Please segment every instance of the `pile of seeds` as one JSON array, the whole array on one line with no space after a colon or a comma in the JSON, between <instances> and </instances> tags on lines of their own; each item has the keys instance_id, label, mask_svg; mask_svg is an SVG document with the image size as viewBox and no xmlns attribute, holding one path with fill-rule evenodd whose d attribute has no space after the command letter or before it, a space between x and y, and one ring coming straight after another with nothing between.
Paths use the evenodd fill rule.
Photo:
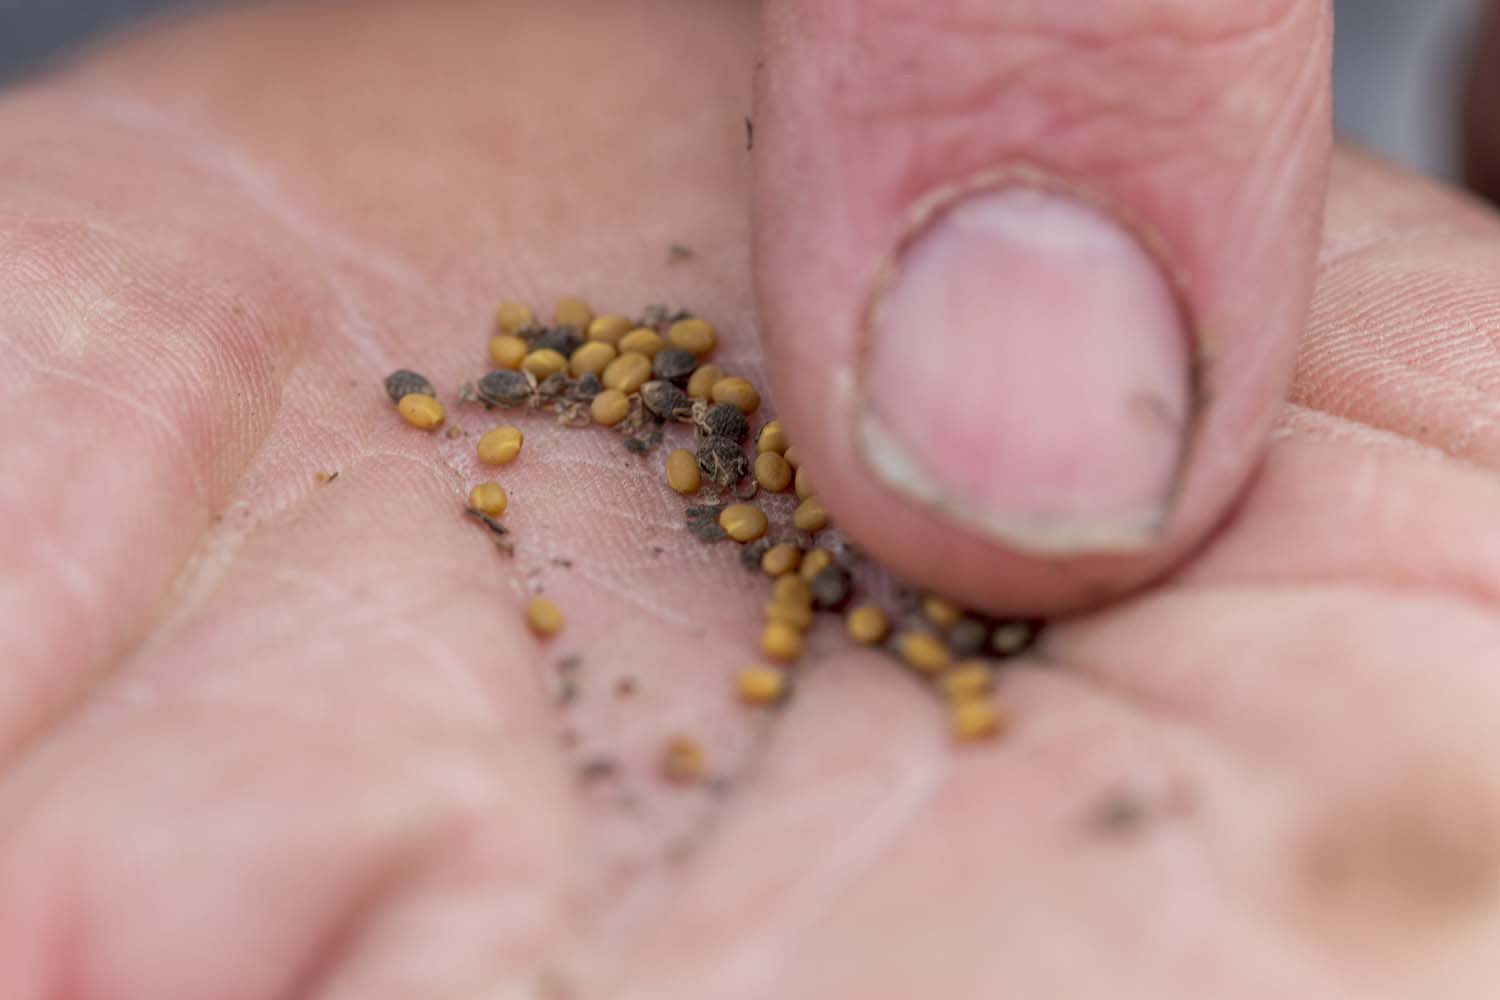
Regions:
<instances>
[{"instance_id":1,"label":"pile of seeds","mask_svg":"<svg viewBox=\"0 0 1500 1000\"><path fill-rule=\"evenodd\" d=\"M761 660L738 671L737 693L745 703L772 707L791 694L793 671L818 614L842 615L846 633L855 643L883 650L922 678L946 701L954 737L963 743L995 737L1005 721L993 698L994 676L1003 662L1026 651L1036 638L1041 623L1030 619L997 619L971 613L936 595L908 597L895 609L855 599L856 580L833 546L816 544L831 519L780 420L766 421L751 438L751 421L762 403L755 385L706 360L718 342L714 326L684 310L650 307L640 317L596 313L580 298L558 300L551 324L538 323L530 307L512 301L499 305L487 354L495 369L458 389L458 402L493 409L546 410L567 426L599 425L620 434L629 452L647 455L663 442L667 423L692 427L695 448L675 448L665 456L663 475L669 489L696 500L684 509L684 527L701 542L738 542L743 563L773 579L760 640ZM442 425L446 415L430 381L415 372L400 369L386 378L385 390L408 425L431 432ZM506 492L498 482L475 484L465 509L505 545ZM481 435L475 448L480 462L498 467L516 459L525 441L520 428L502 424ZM687 781L704 771L700 752L677 738L664 749L662 768L672 780ZM550 600L538 596L526 608L527 623L539 637L550 637L562 629L563 614ZM787 524L774 525L755 497L792 490L799 501Z\"/></svg>"}]
</instances>

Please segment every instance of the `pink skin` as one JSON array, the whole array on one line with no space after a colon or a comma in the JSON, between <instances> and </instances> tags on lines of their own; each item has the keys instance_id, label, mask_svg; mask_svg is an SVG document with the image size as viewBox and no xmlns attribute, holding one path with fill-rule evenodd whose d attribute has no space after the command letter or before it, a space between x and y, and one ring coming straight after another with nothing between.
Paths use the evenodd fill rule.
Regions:
<instances>
[{"instance_id":1,"label":"pink skin","mask_svg":"<svg viewBox=\"0 0 1500 1000\"><path fill-rule=\"evenodd\" d=\"M1352 156L1337 162L1317 299L1298 381L1263 467L1223 532L1151 595L1061 625L1000 687L1014 727L1000 747L953 751L936 704L877 654L851 652L831 623L815 635L794 702L776 715L741 710L726 691L750 649L765 582L684 536L656 462L631 459L609 437L528 418L523 458L503 471L519 552L507 562L459 515L484 414L454 409L457 441L401 427L378 388L386 369L412 363L448 390L482 365L485 320L498 294L540 303L573 291L627 310L651 301L689 301L722 326L724 364L763 382L745 273L747 165L737 142L755 36L749 8L663 1L643 5L301 4L235 13L149 36L0 102L0 345L12 362L0 408L0 634L7 638L0 702L0 960L6 999L139 1000L461 997L699 1000L1030 996L1287 998L1488 996L1500 950L1500 751L1495 748L1498 455L1483 431L1499 375L1487 335L1500 321L1500 225L1474 205ZM678 730L701 736L728 793L666 788L652 770L656 748ZM524 592L538 582L570 613L564 635L542 646L519 623ZM563 654L582 656L579 699L559 711L546 682ZM597 752L618 760L619 777L581 785L575 768ZM1137 825L1106 817L1123 794L1145 811ZM693 247L692 262L668 262L670 241ZM680 53L697 53L687 88Z\"/></svg>"}]
</instances>

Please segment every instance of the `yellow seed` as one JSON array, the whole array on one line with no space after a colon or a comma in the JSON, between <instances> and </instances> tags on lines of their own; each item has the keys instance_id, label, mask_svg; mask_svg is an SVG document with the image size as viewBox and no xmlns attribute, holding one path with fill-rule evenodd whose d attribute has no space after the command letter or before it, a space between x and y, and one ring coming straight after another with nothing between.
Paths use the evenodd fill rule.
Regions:
<instances>
[{"instance_id":1,"label":"yellow seed","mask_svg":"<svg viewBox=\"0 0 1500 1000\"><path fill-rule=\"evenodd\" d=\"M593 319L593 312L591 308L584 300L574 297L559 298L554 308L553 320L556 325L567 325L575 327L580 331L588 330Z\"/></svg>"},{"instance_id":2,"label":"yellow seed","mask_svg":"<svg viewBox=\"0 0 1500 1000\"><path fill-rule=\"evenodd\" d=\"M930 594L922 600L921 607L923 615L931 622L941 628L950 628L958 623L962 616L962 610L952 603L944 599Z\"/></svg>"},{"instance_id":3,"label":"yellow seed","mask_svg":"<svg viewBox=\"0 0 1500 1000\"><path fill-rule=\"evenodd\" d=\"M762 488L772 492L782 492L792 481L792 470L781 455L773 452L762 452L757 456L754 466L755 479Z\"/></svg>"},{"instance_id":4,"label":"yellow seed","mask_svg":"<svg viewBox=\"0 0 1500 1000\"><path fill-rule=\"evenodd\" d=\"M762 570L775 578L795 571L799 566L802 556L801 548L793 543L781 543L770 548L763 555L761 561Z\"/></svg>"},{"instance_id":5,"label":"yellow seed","mask_svg":"<svg viewBox=\"0 0 1500 1000\"><path fill-rule=\"evenodd\" d=\"M580 377L586 374L598 376L617 355L614 345L600 341L588 341L577 348L569 358L569 368L573 377Z\"/></svg>"},{"instance_id":6,"label":"yellow seed","mask_svg":"<svg viewBox=\"0 0 1500 1000\"><path fill-rule=\"evenodd\" d=\"M499 367L513 370L518 369L529 351L529 347L523 339L509 334L492 337L488 345L488 352L492 362Z\"/></svg>"},{"instance_id":7,"label":"yellow seed","mask_svg":"<svg viewBox=\"0 0 1500 1000\"><path fill-rule=\"evenodd\" d=\"M876 605L863 605L850 611L846 618L846 627L849 635L857 642L868 645L876 644L884 640L889 631L889 621L883 610Z\"/></svg>"},{"instance_id":8,"label":"yellow seed","mask_svg":"<svg viewBox=\"0 0 1500 1000\"><path fill-rule=\"evenodd\" d=\"M810 603L773 599L764 606L764 616L767 623L782 624L800 631L805 631L811 627L813 622L813 611Z\"/></svg>"},{"instance_id":9,"label":"yellow seed","mask_svg":"<svg viewBox=\"0 0 1500 1000\"><path fill-rule=\"evenodd\" d=\"M402 397L397 405L398 413L411 426L424 430L432 430L441 425L445 418L445 411L441 404L431 396L418 393L411 393Z\"/></svg>"},{"instance_id":10,"label":"yellow seed","mask_svg":"<svg viewBox=\"0 0 1500 1000\"><path fill-rule=\"evenodd\" d=\"M529 627L537 636L546 637L554 635L563 627L564 621L562 613L555 603L545 597L538 596L532 599L526 607L525 616Z\"/></svg>"},{"instance_id":11,"label":"yellow seed","mask_svg":"<svg viewBox=\"0 0 1500 1000\"><path fill-rule=\"evenodd\" d=\"M809 474L805 468L798 467L795 474L794 487L795 492L799 499L805 500L814 495L814 491Z\"/></svg>"},{"instance_id":12,"label":"yellow seed","mask_svg":"<svg viewBox=\"0 0 1500 1000\"><path fill-rule=\"evenodd\" d=\"M640 353L623 353L607 365L601 376L602 382L607 388L616 389L628 394L637 391L651 376L651 360Z\"/></svg>"},{"instance_id":13,"label":"yellow seed","mask_svg":"<svg viewBox=\"0 0 1500 1000\"><path fill-rule=\"evenodd\" d=\"M630 402L626 395L617 389L606 389L594 397L589 406L593 420L601 425L613 427L623 421L630 411Z\"/></svg>"},{"instance_id":14,"label":"yellow seed","mask_svg":"<svg viewBox=\"0 0 1500 1000\"><path fill-rule=\"evenodd\" d=\"M701 779L706 769L707 757L703 747L694 739L684 736L677 736L668 740L662 750L660 761L661 772L666 779L675 783L688 784L693 783Z\"/></svg>"},{"instance_id":15,"label":"yellow seed","mask_svg":"<svg viewBox=\"0 0 1500 1000\"><path fill-rule=\"evenodd\" d=\"M680 348L700 357L712 350L716 343L716 335L713 327L705 321L695 318L687 318L671 324L667 331L667 339L673 347Z\"/></svg>"},{"instance_id":16,"label":"yellow seed","mask_svg":"<svg viewBox=\"0 0 1500 1000\"><path fill-rule=\"evenodd\" d=\"M780 420L776 419L769 422L763 426L756 439L756 445L758 453L775 453L782 456L788 450L789 444L785 430Z\"/></svg>"},{"instance_id":17,"label":"yellow seed","mask_svg":"<svg viewBox=\"0 0 1500 1000\"><path fill-rule=\"evenodd\" d=\"M778 578L773 588L773 602L801 604L810 607L811 603L811 592L807 581L798 575L787 575Z\"/></svg>"},{"instance_id":18,"label":"yellow seed","mask_svg":"<svg viewBox=\"0 0 1500 1000\"><path fill-rule=\"evenodd\" d=\"M704 364L695 369L689 378L686 390L689 397L696 399L705 399L709 398L713 385L724 377L723 369L715 364Z\"/></svg>"},{"instance_id":19,"label":"yellow seed","mask_svg":"<svg viewBox=\"0 0 1500 1000\"><path fill-rule=\"evenodd\" d=\"M927 673L938 673L951 662L951 654L947 648L937 637L925 632L909 632L900 636L897 641L897 648L900 656L908 665Z\"/></svg>"},{"instance_id":20,"label":"yellow seed","mask_svg":"<svg viewBox=\"0 0 1500 1000\"><path fill-rule=\"evenodd\" d=\"M992 687L992 672L982 660L967 660L954 665L941 676L939 683L942 690L948 698L955 701L975 698L988 694Z\"/></svg>"},{"instance_id":21,"label":"yellow seed","mask_svg":"<svg viewBox=\"0 0 1500 1000\"><path fill-rule=\"evenodd\" d=\"M731 405L747 414L754 412L760 404L760 398L756 390L748 380L737 377L726 377L713 384L710 397L714 402Z\"/></svg>"},{"instance_id":22,"label":"yellow seed","mask_svg":"<svg viewBox=\"0 0 1500 1000\"><path fill-rule=\"evenodd\" d=\"M523 443L523 434L517 427L507 425L492 429L481 436L476 445L478 459L486 464L499 465L511 462L519 453Z\"/></svg>"},{"instance_id":23,"label":"yellow seed","mask_svg":"<svg viewBox=\"0 0 1500 1000\"><path fill-rule=\"evenodd\" d=\"M789 445L783 455L789 464L795 469L800 468L800 458L795 445Z\"/></svg>"},{"instance_id":24,"label":"yellow seed","mask_svg":"<svg viewBox=\"0 0 1500 1000\"><path fill-rule=\"evenodd\" d=\"M761 647L766 656L781 662L790 662L795 660L801 655L803 647L802 632L794 626L778 621L773 621L765 625L761 638Z\"/></svg>"},{"instance_id":25,"label":"yellow seed","mask_svg":"<svg viewBox=\"0 0 1500 1000\"><path fill-rule=\"evenodd\" d=\"M954 737L960 742L976 742L992 738L999 734L1003 726L1003 718L994 704L983 698L963 698L952 703L950 710L950 720Z\"/></svg>"},{"instance_id":26,"label":"yellow seed","mask_svg":"<svg viewBox=\"0 0 1500 1000\"><path fill-rule=\"evenodd\" d=\"M596 317L588 324L587 335L590 340L604 342L614 346L626 332L633 328L634 324L629 318L619 315L609 314Z\"/></svg>"},{"instance_id":27,"label":"yellow seed","mask_svg":"<svg viewBox=\"0 0 1500 1000\"><path fill-rule=\"evenodd\" d=\"M753 704L772 704L782 699L785 695L787 686L785 673L778 668L759 665L743 668L738 675L738 692L743 701Z\"/></svg>"},{"instance_id":28,"label":"yellow seed","mask_svg":"<svg viewBox=\"0 0 1500 1000\"><path fill-rule=\"evenodd\" d=\"M734 541L747 542L761 538L767 530L768 521L764 512L752 504L740 503L724 508L719 517L719 524Z\"/></svg>"},{"instance_id":29,"label":"yellow seed","mask_svg":"<svg viewBox=\"0 0 1500 1000\"><path fill-rule=\"evenodd\" d=\"M695 493L700 488L701 478L696 458L692 452L680 448L674 450L667 456L665 466L667 484L675 491L684 495Z\"/></svg>"},{"instance_id":30,"label":"yellow seed","mask_svg":"<svg viewBox=\"0 0 1500 1000\"><path fill-rule=\"evenodd\" d=\"M829 522L829 516L822 503L816 496L812 496L802 502L795 510L793 514L793 523L797 529L811 533L819 531L826 527Z\"/></svg>"},{"instance_id":31,"label":"yellow seed","mask_svg":"<svg viewBox=\"0 0 1500 1000\"><path fill-rule=\"evenodd\" d=\"M508 497L504 490L499 484L492 482L478 484L473 487L469 496L469 507L492 517L498 517L502 515L508 506Z\"/></svg>"},{"instance_id":32,"label":"yellow seed","mask_svg":"<svg viewBox=\"0 0 1500 1000\"><path fill-rule=\"evenodd\" d=\"M512 301L506 301L499 305L496 312L496 327L505 333L513 333L517 330L530 325L534 322L534 316L532 310L524 304Z\"/></svg>"},{"instance_id":33,"label":"yellow seed","mask_svg":"<svg viewBox=\"0 0 1500 1000\"><path fill-rule=\"evenodd\" d=\"M521 366L522 370L542 379L566 370L568 366L568 360L558 351L544 348L528 353L523 360Z\"/></svg>"},{"instance_id":34,"label":"yellow seed","mask_svg":"<svg viewBox=\"0 0 1500 1000\"><path fill-rule=\"evenodd\" d=\"M665 340L654 330L647 327L640 327L630 331L619 339L618 348L622 354L631 353L652 357L665 346Z\"/></svg>"},{"instance_id":35,"label":"yellow seed","mask_svg":"<svg viewBox=\"0 0 1500 1000\"><path fill-rule=\"evenodd\" d=\"M833 564L833 556L827 549L815 548L805 553L800 567L801 577L806 581L810 581L822 570Z\"/></svg>"}]
</instances>

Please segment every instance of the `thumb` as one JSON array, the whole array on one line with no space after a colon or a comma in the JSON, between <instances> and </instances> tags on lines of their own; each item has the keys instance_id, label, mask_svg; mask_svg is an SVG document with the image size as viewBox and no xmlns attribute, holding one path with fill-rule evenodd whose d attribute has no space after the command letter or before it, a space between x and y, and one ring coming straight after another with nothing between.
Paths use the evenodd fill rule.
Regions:
<instances>
[{"instance_id":1,"label":"thumb","mask_svg":"<svg viewBox=\"0 0 1500 1000\"><path fill-rule=\"evenodd\" d=\"M1103 0L1092 4L1026 0L768 0L756 113L755 200L757 294L780 405L818 494L847 535L909 577L972 603L1007 612L1054 611L1122 591L1162 572L1212 529L1248 476L1288 383L1311 286L1329 150L1330 11L1326 0Z\"/></svg>"}]
</instances>

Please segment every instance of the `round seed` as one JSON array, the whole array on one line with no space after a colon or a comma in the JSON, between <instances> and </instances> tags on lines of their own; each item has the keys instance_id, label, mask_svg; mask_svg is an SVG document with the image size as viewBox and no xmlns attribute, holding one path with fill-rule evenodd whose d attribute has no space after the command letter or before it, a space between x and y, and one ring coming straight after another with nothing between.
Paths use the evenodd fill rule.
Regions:
<instances>
[{"instance_id":1,"label":"round seed","mask_svg":"<svg viewBox=\"0 0 1500 1000\"><path fill-rule=\"evenodd\" d=\"M687 392L690 397L696 399L705 399L709 398L713 385L725 376L721 367L715 364L706 364L700 366L692 373L687 382Z\"/></svg>"},{"instance_id":2,"label":"round seed","mask_svg":"<svg viewBox=\"0 0 1500 1000\"><path fill-rule=\"evenodd\" d=\"M852 585L850 574L846 569L835 564L824 568L809 580L809 587L815 606L822 609L833 610L841 608L848 600Z\"/></svg>"},{"instance_id":3,"label":"round seed","mask_svg":"<svg viewBox=\"0 0 1500 1000\"><path fill-rule=\"evenodd\" d=\"M954 736L960 742L976 742L996 737L1000 732L1003 721L999 710L989 701L982 698L964 698L953 702L950 711L950 720Z\"/></svg>"},{"instance_id":4,"label":"round seed","mask_svg":"<svg viewBox=\"0 0 1500 1000\"><path fill-rule=\"evenodd\" d=\"M618 389L610 388L603 391L594 396L590 405L591 416L595 422L605 426L613 427L625 419L631 409L628 397Z\"/></svg>"},{"instance_id":5,"label":"round seed","mask_svg":"<svg viewBox=\"0 0 1500 1000\"><path fill-rule=\"evenodd\" d=\"M680 784L690 784L699 781L706 771L707 757L703 747L697 741L685 736L677 736L670 739L663 747L659 763L662 775L668 780Z\"/></svg>"},{"instance_id":6,"label":"round seed","mask_svg":"<svg viewBox=\"0 0 1500 1000\"><path fill-rule=\"evenodd\" d=\"M491 338L488 345L488 351L491 361L500 368L513 370L518 369L529 351L529 345L521 338L508 334L503 334Z\"/></svg>"},{"instance_id":7,"label":"round seed","mask_svg":"<svg viewBox=\"0 0 1500 1000\"><path fill-rule=\"evenodd\" d=\"M576 348L569 357L569 370L574 377L580 377L586 374L598 376L617 355L614 345L600 341L589 341Z\"/></svg>"},{"instance_id":8,"label":"round seed","mask_svg":"<svg viewBox=\"0 0 1500 1000\"><path fill-rule=\"evenodd\" d=\"M810 582L820 572L833 564L833 556L827 549L815 548L805 553L800 567L800 574L803 579Z\"/></svg>"},{"instance_id":9,"label":"round seed","mask_svg":"<svg viewBox=\"0 0 1500 1000\"><path fill-rule=\"evenodd\" d=\"M773 602L799 604L810 607L811 601L811 594L807 582L799 575L792 574L779 577L773 588Z\"/></svg>"},{"instance_id":10,"label":"round seed","mask_svg":"<svg viewBox=\"0 0 1500 1000\"><path fill-rule=\"evenodd\" d=\"M897 650L900 656L909 666L926 673L936 674L951 662L951 655L946 647L937 637L925 632L908 632L897 638Z\"/></svg>"},{"instance_id":11,"label":"round seed","mask_svg":"<svg viewBox=\"0 0 1500 1000\"><path fill-rule=\"evenodd\" d=\"M813 622L813 611L810 604L804 602L773 600L764 605L764 618L769 623L779 623L800 631L805 631L810 628Z\"/></svg>"},{"instance_id":12,"label":"round seed","mask_svg":"<svg viewBox=\"0 0 1500 1000\"><path fill-rule=\"evenodd\" d=\"M762 557L760 565L762 570L769 575L777 577L794 572L799 566L802 556L801 548L793 543L780 543L767 550Z\"/></svg>"},{"instance_id":13,"label":"round seed","mask_svg":"<svg viewBox=\"0 0 1500 1000\"><path fill-rule=\"evenodd\" d=\"M716 402L730 405L746 414L754 412L760 406L760 398L756 390L748 380L737 377L726 377L713 385L710 397Z\"/></svg>"},{"instance_id":14,"label":"round seed","mask_svg":"<svg viewBox=\"0 0 1500 1000\"><path fill-rule=\"evenodd\" d=\"M697 492L701 484L701 479L695 455L688 451L680 448L673 451L667 456L665 466L666 480L671 489L681 494L686 495Z\"/></svg>"},{"instance_id":15,"label":"round seed","mask_svg":"<svg viewBox=\"0 0 1500 1000\"><path fill-rule=\"evenodd\" d=\"M774 453L780 455L785 453L789 446L786 433L780 419L775 419L763 425L756 438L757 452L762 453Z\"/></svg>"},{"instance_id":16,"label":"round seed","mask_svg":"<svg viewBox=\"0 0 1500 1000\"><path fill-rule=\"evenodd\" d=\"M593 312L591 308L584 300L574 297L559 298L554 308L553 319L554 324L572 326L580 330L588 329L593 319Z\"/></svg>"},{"instance_id":17,"label":"round seed","mask_svg":"<svg viewBox=\"0 0 1500 1000\"><path fill-rule=\"evenodd\" d=\"M402 397L397 406L400 416L410 425L422 430L432 430L441 425L445 418L445 411L441 404L432 396L419 393L412 393Z\"/></svg>"},{"instance_id":18,"label":"round seed","mask_svg":"<svg viewBox=\"0 0 1500 1000\"><path fill-rule=\"evenodd\" d=\"M798 467L795 472L794 487L797 497L802 500L808 499L815 494L811 481L810 476L805 468ZM789 466L793 463L788 462Z\"/></svg>"},{"instance_id":19,"label":"round seed","mask_svg":"<svg viewBox=\"0 0 1500 1000\"><path fill-rule=\"evenodd\" d=\"M745 476L748 470L748 461L738 442L727 437L711 436L700 441L697 452L697 459L700 470L705 477L722 487L732 486Z\"/></svg>"},{"instance_id":20,"label":"round seed","mask_svg":"<svg viewBox=\"0 0 1500 1000\"><path fill-rule=\"evenodd\" d=\"M800 468L800 458L795 445L789 445L783 454L789 465L796 469Z\"/></svg>"},{"instance_id":21,"label":"round seed","mask_svg":"<svg viewBox=\"0 0 1500 1000\"><path fill-rule=\"evenodd\" d=\"M780 662L790 662L795 660L801 655L803 647L802 632L790 625L777 621L773 621L765 625L761 638L761 648L765 655Z\"/></svg>"},{"instance_id":22,"label":"round seed","mask_svg":"<svg viewBox=\"0 0 1500 1000\"><path fill-rule=\"evenodd\" d=\"M481 401L490 406L515 406L524 403L530 398L532 391L532 382L526 375L518 371L501 370L488 373L481 377L477 385L477 393Z\"/></svg>"},{"instance_id":23,"label":"round seed","mask_svg":"<svg viewBox=\"0 0 1500 1000\"><path fill-rule=\"evenodd\" d=\"M727 506L719 516L719 524L733 540L740 542L749 542L761 538L767 530L768 522L765 513L752 504L741 503Z\"/></svg>"},{"instance_id":24,"label":"round seed","mask_svg":"<svg viewBox=\"0 0 1500 1000\"><path fill-rule=\"evenodd\" d=\"M436 398L436 392L430 381L420 374L406 369L399 369L387 376L384 382L385 389L392 402L397 404L407 395L418 394Z\"/></svg>"},{"instance_id":25,"label":"round seed","mask_svg":"<svg viewBox=\"0 0 1500 1000\"><path fill-rule=\"evenodd\" d=\"M695 318L688 318L676 322L670 325L667 331L667 339L673 346L690 352L696 356L701 356L712 350L716 343L716 335L713 327L705 321Z\"/></svg>"},{"instance_id":26,"label":"round seed","mask_svg":"<svg viewBox=\"0 0 1500 1000\"><path fill-rule=\"evenodd\" d=\"M622 336L634 327L634 322L627 317L615 314L608 314L595 317L587 326L587 332L589 340L604 342L615 346Z\"/></svg>"},{"instance_id":27,"label":"round seed","mask_svg":"<svg viewBox=\"0 0 1500 1000\"><path fill-rule=\"evenodd\" d=\"M545 597L537 596L529 602L525 610L525 616L529 627L539 637L551 637L563 628L564 620L562 613L555 603Z\"/></svg>"},{"instance_id":28,"label":"round seed","mask_svg":"<svg viewBox=\"0 0 1500 1000\"><path fill-rule=\"evenodd\" d=\"M861 644L870 645L877 644L884 640L889 631L889 621L883 610L876 605L863 605L850 611L846 618L846 627L850 637Z\"/></svg>"},{"instance_id":29,"label":"round seed","mask_svg":"<svg viewBox=\"0 0 1500 1000\"><path fill-rule=\"evenodd\" d=\"M529 352L522 361L522 370L535 376L539 379L543 379L566 370L568 366L567 358L561 353L548 347Z\"/></svg>"},{"instance_id":30,"label":"round seed","mask_svg":"<svg viewBox=\"0 0 1500 1000\"><path fill-rule=\"evenodd\" d=\"M676 348L666 348L656 353L652 360L652 368L654 377L672 382L680 386L685 385L697 366L696 357L690 352Z\"/></svg>"},{"instance_id":31,"label":"round seed","mask_svg":"<svg viewBox=\"0 0 1500 1000\"><path fill-rule=\"evenodd\" d=\"M523 442L523 435L520 429L508 425L495 428L482 435L475 446L479 460L487 464L500 465L512 461L520 452Z\"/></svg>"},{"instance_id":32,"label":"round seed","mask_svg":"<svg viewBox=\"0 0 1500 1000\"><path fill-rule=\"evenodd\" d=\"M640 390L643 404L647 410L662 419L686 418L691 412L689 401L682 389L670 382L662 380L653 380L645 383Z\"/></svg>"},{"instance_id":33,"label":"round seed","mask_svg":"<svg viewBox=\"0 0 1500 1000\"><path fill-rule=\"evenodd\" d=\"M976 698L987 694L991 691L993 684L992 672L982 660L967 660L956 664L942 674L939 680L939 685L944 694L952 700Z\"/></svg>"},{"instance_id":34,"label":"round seed","mask_svg":"<svg viewBox=\"0 0 1500 1000\"><path fill-rule=\"evenodd\" d=\"M952 603L940 597L929 595L922 600L921 609L924 616L935 625L941 628L950 628L957 624L963 615L961 609Z\"/></svg>"},{"instance_id":35,"label":"round seed","mask_svg":"<svg viewBox=\"0 0 1500 1000\"><path fill-rule=\"evenodd\" d=\"M647 327L639 327L623 335L618 343L619 350L623 353L633 353L652 357L665 346L665 341L656 331Z\"/></svg>"},{"instance_id":36,"label":"round seed","mask_svg":"<svg viewBox=\"0 0 1500 1000\"><path fill-rule=\"evenodd\" d=\"M649 359L639 353L624 353L610 362L601 375L601 379L606 387L616 389L628 394L637 391L650 378L651 368Z\"/></svg>"},{"instance_id":37,"label":"round seed","mask_svg":"<svg viewBox=\"0 0 1500 1000\"><path fill-rule=\"evenodd\" d=\"M782 492L792 481L792 470L781 455L771 452L762 452L757 457L754 464L754 473L757 483L763 488L772 492Z\"/></svg>"},{"instance_id":38,"label":"round seed","mask_svg":"<svg viewBox=\"0 0 1500 1000\"><path fill-rule=\"evenodd\" d=\"M737 685L740 698L747 703L760 705L773 704L781 700L787 692L786 674L781 670L773 667L757 665L742 669L738 676Z\"/></svg>"},{"instance_id":39,"label":"round seed","mask_svg":"<svg viewBox=\"0 0 1500 1000\"><path fill-rule=\"evenodd\" d=\"M829 524L829 516L822 503L815 495L803 501L795 510L793 514L793 523L797 529L811 533L819 532Z\"/></svg>"},{"instance_id":40,"label":"round seed","mask_svg":"<svg viewBox=\"0 0 1500 1000\"><path fill-rule=\"evenodd\" d=\"M704 410L699 422L700 430L707 436L715 436L729 438L737 442L742 441L748 433L749 425L744 415L735 407L725 404L713 404Z\"/></svg>"},{"instance_id":41,"label":"round seed","mask_svg":"<svg viewBox=\"0 0 1500 1000\"><path fill-rule=\"evenodd\" d=\"M532 310L524 304L511 301L501 302L496 311L496 327L505 333L512 333L533 323L534 317Z\"/></svg>"},{"instance_id":42,"label":"round seed","mask_svg":"<svg viewBox=\"0 0 1500 1000\"><path fill-rule=\"evenodd\" d=\"M508 504L508 498L504 490L497 482L480 483L473 487L469 495L469 507L492 517L500 517L504 512Z\"/></svg>"}]
</instances>

